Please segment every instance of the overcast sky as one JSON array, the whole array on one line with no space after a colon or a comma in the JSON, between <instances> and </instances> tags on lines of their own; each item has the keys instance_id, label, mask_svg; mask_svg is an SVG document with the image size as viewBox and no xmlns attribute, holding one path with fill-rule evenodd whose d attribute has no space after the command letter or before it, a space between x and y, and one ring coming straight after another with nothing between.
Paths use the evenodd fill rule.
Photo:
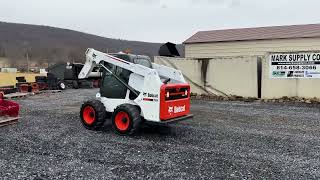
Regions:
<instances>
[{"instance_id":1,"label":"overcast sky","mask_svg":"<svg viewBox=\"0 0 320 180\"><path fill-rule=\"evenodd\" d=\"M218 29L278 25L320 23L320 17L319 13L320 5L320 0L0 0L0 21L45 25L76 30L106 37L133 40L153 42L165 42L169 41L177 43L181 43L196 32L202 30L209 30Z\"/></svg>"}]
</instances>

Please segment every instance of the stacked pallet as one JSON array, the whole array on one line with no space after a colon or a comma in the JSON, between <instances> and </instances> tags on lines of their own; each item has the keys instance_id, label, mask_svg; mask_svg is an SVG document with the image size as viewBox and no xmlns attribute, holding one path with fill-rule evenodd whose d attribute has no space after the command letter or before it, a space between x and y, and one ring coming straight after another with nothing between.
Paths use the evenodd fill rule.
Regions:
<instances>
[{"instance_id":1,"label":"stacked pallet","mask_svg":"<svg viewBox=\"0 0 320 180\"><path fill-rule=\"evenodd\" d=\"M12 99L23 98L29 95L29 93L24 93L16 92L18 93L13 93L4 95L4 99Z\"/></svg>"},{"instance_id":2,"label":"stacked pallet","mask_svg":"<svg viewBox=\"0 0 320 180\"><path fill-rule=\"evenodd\" d=\"M3 93L0 93L0 127L8 125L17 123L19 118L19 113L20 105L15 102L10 101L6 100L4 100L4 96Z\"/></svg>"},{"instance_id":3,"label":"stacked pallet","mask_svg":"<svg viewBox=\"0 0 320 180\"><path fill-rule=\"evenodd\" d=\"M14 124L18 123L19 117L14 117L4 116L0 116L0 127L1 127Z\"/></svg>"}]
</instances>

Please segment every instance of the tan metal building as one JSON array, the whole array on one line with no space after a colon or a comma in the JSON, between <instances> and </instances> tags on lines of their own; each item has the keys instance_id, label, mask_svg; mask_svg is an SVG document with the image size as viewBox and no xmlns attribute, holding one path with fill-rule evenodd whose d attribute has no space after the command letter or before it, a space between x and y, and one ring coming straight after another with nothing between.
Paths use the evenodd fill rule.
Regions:
<instances>
[{"instance_id":1,"label":"tan metal building","mask_svg":"<svg viewBox=\"0 0 320 180\"><path fill-rule=\"evenodd\" d=\"M257 56L264 55L268 52L279 52L302 51L311 51L320 49L320 24L310 24L308 25L276 26L272 27L246 28L240 29L216 30L210 31L200 31L185 41L185 56L188 58L204 58L242 56Z\"/></svg>"},{"instance_id":2,"label":"tan metal building","mask_svg":"<svg viewBox=\"0 0 320 180\"><path fill-rule=\"evenodd\" d=\"M155 62L181 69L186 78L190 83L193 92L202 94L233 95L248 97L255 97L268 99L279 98L286 96L291 97L295 96L300 97L311 98L315 97L320 98L320 78L311 79L307 78L276 79L271 77L269 54L282 53L320 52L320 24L311 24L309 25L298 25L267 27L203 31L198 32L184 42L185 46L185 59L156 57Z\"/></svg>"}]
</instances>

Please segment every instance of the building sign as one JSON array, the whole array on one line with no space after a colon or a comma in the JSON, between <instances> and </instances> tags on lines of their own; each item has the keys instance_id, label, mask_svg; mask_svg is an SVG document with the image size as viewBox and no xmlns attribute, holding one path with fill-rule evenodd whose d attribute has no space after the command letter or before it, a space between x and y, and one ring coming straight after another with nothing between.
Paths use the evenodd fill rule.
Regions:
<instances>
[{"instance_id":1,"label":"building sign","mask_svg":"<svg viewBox=\"0 0 320 180\"><path fill-rule=\"evenodd\" d=\"M320 51L319 53L309 52L305 52L301 53L279 53L271 54L269 55L270 75L271 78L320 78Z\"/></svg>"}]
</instances>

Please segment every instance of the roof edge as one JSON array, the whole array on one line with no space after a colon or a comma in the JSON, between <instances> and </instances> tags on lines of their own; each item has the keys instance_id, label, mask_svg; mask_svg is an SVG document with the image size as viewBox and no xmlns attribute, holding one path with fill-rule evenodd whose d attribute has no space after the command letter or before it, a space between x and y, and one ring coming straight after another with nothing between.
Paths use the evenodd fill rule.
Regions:
<instances>
[{"instance_id":1,"label":"roof edge","mask_svg":"<svg viewBox=\"0 0 320 180\"><path fill-rule=\"evenodd\" d=\"M201 36L201 34L208 33L222 33L225 31L252 31L259 31L263 32L263 30L267 29L272 31L274 27L275 28L287 28L289 29L294 28L298 28L302 29L305 28L309 28L313 26L317 26L318 30L320 28L320 24L312 23L314 24L303 24L291 25L271 26L258 27L238 28L220 29L204 31L199 31L194 34L183 42L182 44L206 43L221 42L227 42L246 41L264 40L281 39L288 39L307 38L311 38L320 37L320 35L303 34L299 36L291 37L268 37L256 38L238 39L214 40L210 40L210 38L206 41L207 40L196 39L197 36Z\"/></svg>"},{"instance_id":2,"label":"roof edge","mask_svg":"<svg viewBox=\"0 0 320 180\"><path fill-rule=\"evenodd\" d=\"M272 38L256 39L240 40L233 40L219 41L215 41L199 42L186 42L186 41L181 44L196 44L211 43L216 43L231 42L235 42L250 41L268 40L277 40L292 39L301 39L316 38L320 38L320 36L314 36L312 37L305 37L289 38Z\"/></svg>"}]
</instances>

